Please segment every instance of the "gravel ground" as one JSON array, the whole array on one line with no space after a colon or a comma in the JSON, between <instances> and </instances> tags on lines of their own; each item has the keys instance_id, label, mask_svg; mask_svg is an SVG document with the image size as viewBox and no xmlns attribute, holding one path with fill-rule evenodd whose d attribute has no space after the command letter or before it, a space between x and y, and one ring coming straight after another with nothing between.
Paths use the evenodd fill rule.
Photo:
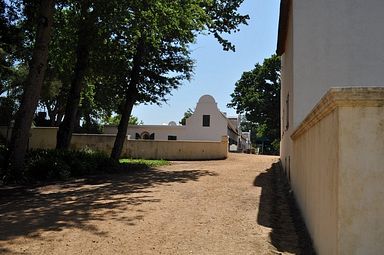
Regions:
<instances>
[{"instance_id":1,"label":"gravel ground","mask_svg":"<svg viewBox=\"0 0 384 255\"><path fill-rule=\"evenodd\" d=\"M243 254L313 254L312 246L289 191L288 187L277 166L278 158L245 154L230 154L228 159L217 161L179 161L167 166L145 171L135 171L128 174L119 174L102 176L28 189L12 188L0 188L0 254Z\"/></svg>"}]
</instances>

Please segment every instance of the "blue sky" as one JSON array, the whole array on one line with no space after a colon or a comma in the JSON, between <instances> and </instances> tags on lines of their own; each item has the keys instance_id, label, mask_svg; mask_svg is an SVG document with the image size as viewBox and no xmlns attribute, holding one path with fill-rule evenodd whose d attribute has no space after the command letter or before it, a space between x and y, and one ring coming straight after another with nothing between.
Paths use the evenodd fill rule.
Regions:
<instances>
[{"instance_id":1,"label":"blue sky","mask_svg":"<svg viewBox=\"0 0 384 255\"><path fill-rule=\"evenodd\" d=\"M225 52L214 38L210 36L199 36L196 44L191 46L192 51L192 57L195 61L194 76L190 82L186 81L179 89L174 91L168 97L168 102L160 107L156 105L143 105L135 106L132 114L136 116L146 124L162 124L170 121L174 121L178 122L183 116L184 112L189 108L194 109L199 98L205 94L209 94L213 96L218 104L219 109L231 116L236 116L235 110L227 108L226 105L231 99L230 95L234 89L236 81L240 79L242 72L252 70L254 65L275 53L277 37L279 5L280 0L245 0L240 10L241 13L250 15L249 25L240 27L241 31L226 37L236 45L236 52Z\"/></svg>"}]
</instances>

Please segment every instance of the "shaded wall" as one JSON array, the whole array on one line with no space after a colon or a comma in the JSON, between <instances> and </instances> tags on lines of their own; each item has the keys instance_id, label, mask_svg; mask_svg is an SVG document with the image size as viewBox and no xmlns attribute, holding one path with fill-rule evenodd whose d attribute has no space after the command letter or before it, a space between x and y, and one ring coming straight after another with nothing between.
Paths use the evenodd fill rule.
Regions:
<instances>
[{"instance_id":1,"label":"shaded wall","mask_svg":"<svg viewBox=\"0 0 384 255\"><path fill-rule=\"evenodd\" d=\"M280 153L282 165L285 171L289 176L290 167L290 163L293 153L291 135L294 129L293 124L293 83L294 85L293 74L294 63L293 60L293 23L292 8L290 8L290 12L288 16L287 25L287 35L285 43L285 51L281 58L281 102L280 106L281 126L281 132Z\"/></svg>"}]
</instances>

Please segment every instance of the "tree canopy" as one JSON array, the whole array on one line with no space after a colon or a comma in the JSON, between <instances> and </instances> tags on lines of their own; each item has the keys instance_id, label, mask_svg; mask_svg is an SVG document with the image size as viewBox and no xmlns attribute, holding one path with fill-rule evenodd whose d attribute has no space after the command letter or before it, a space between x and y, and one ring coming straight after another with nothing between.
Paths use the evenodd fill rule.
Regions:
<instances>
[{"instance_id":1,"label":"tree canopy","mask_svg":"<svg viewBox=\"0 0 384 255\"><path fill-rule=\"evenodd\" d=\"M253 70L243 73L239 81L236 82L234 91L231 95L232 99L228 106L235 108L237 113L244 114L248 123L248 129L255 129L257 134L257 141L272 145L265 151L268 153L278 154L280 137L280 58L274 55L264 60L263 64L256 64Z\"/></svg>"},{"instance_id":2,"label":"tree canopy","mask_svg":"<svg viewBox=\"0 0 384 255\"><path fill-rule=\"evenodd\" d=\"M184 125L182 126L186 125L186 119L190 117L195 112L190 108L188 108L188 109L184 114L183 118L179 121L179 124Z\"/></svg>"},{"instance_id":3,"label":"tree canopy","mask_svg":"<svg viewBox=\"0 0 384 255\"><path fill-rule=\"evenodd\" d=\"M56 148L69 149L72 132L82 125L83 131L96 130L102 119L113 114L120 114L119 130L111 157L119 158L132 108L139 103L151 103L160 104L165 101L170 94L193 76L194 61L190 55L190 45L194 43L198 34L205 33L213 35L225 50L235 51L235 46L225 38L226 34L237 32L241 24L247 24L248 16L240 14L238 10L243 0L109 0L62 1L58 0L16 0L12 1L0 0L0 26L2 33L0 41L0 109L2 116L7 116L7 123L16 118L14 131L17 135L11 144L10 155L21 155L11 160L18 161L18 166L24 162L24 154L27 138L37 107L39 112L43 111L48 114L38 114L39 123L59 127Z\"/></svg>"}]
</instances>

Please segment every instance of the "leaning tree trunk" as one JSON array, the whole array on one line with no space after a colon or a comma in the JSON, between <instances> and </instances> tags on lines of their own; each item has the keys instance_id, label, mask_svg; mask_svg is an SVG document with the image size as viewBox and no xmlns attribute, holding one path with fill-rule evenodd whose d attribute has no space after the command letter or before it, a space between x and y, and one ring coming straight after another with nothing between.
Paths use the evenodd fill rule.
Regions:
<instances>
[{"instance_id":1,"label":"leaning tree trunk","mask_svg":"<svg viewBox=\"0 0 384 255\"><path fill-rule=\"evenodd\" d=\"M126 137L128 125L132 110L134 105L136 101L136 96L137 92L135 87L135 91L129 91L126 97L124 106L123 107L121 117L118 128L118 131L115 139L114 146L112 150L110 158L114 159L119 159L121 155L124 144Z\"/></svg>"},{"instance_id":2,"label":"leaning tree trunk","mask_svg":"<svg viewBox=\"0 0 384 255\"><path fill-rule=\"evenodd\" d=\"M144 57L145 53L144 41L140 39L138 44L136 48L136 52L133 61L133 68L132 66L130 81L128 86L128 90L126 94L124 107L123 108L120 123L119 121L118 131L111 154L111 159L119 159L121 155L124 143L126 137L129 120L132 110L133 106L137 99L138 92L137 87L140 81L141 69L142 62Z\"/></svg>"},{"instance_id":3,"label":"leaning tree trunk","mask_svg":"<svg viewBox=\"0 0 384 255\"><path fill-rule=\"evenodd\" d=\"M84 86L85 76L89 66L90 45L91 41L90 23L91 23L90 17L88 13L89 1L83 1L82 5L81 14L82 19L79 26L78 37L78 41L76 54L77 60L76 65L74 71L74 76L71 83L71 87L69 93L65 110L64 118L58 129L57 138L56 149L68 149L70 145L71 138L75 127L77 114L81 96L81 92Z\"/></svg>"},{"instance_id":4,"label":"leaning tree trunk","mask_svg":"<svg viewBox=\"0 0 384 255\"><path fill-rule=\"evenodd\" d=\"M10 148L10 152L8 160L8 166L15 178L21 177L29 137L29 133L32 123L34 115L38 102L42 86L48 58L48 48L51 37L51 32L53 20L54 0L42 0L39 11L39 16L35 44L28 74L20 106L16 115L15 124L12 133Z\"/></svg>"}]
</instances>

